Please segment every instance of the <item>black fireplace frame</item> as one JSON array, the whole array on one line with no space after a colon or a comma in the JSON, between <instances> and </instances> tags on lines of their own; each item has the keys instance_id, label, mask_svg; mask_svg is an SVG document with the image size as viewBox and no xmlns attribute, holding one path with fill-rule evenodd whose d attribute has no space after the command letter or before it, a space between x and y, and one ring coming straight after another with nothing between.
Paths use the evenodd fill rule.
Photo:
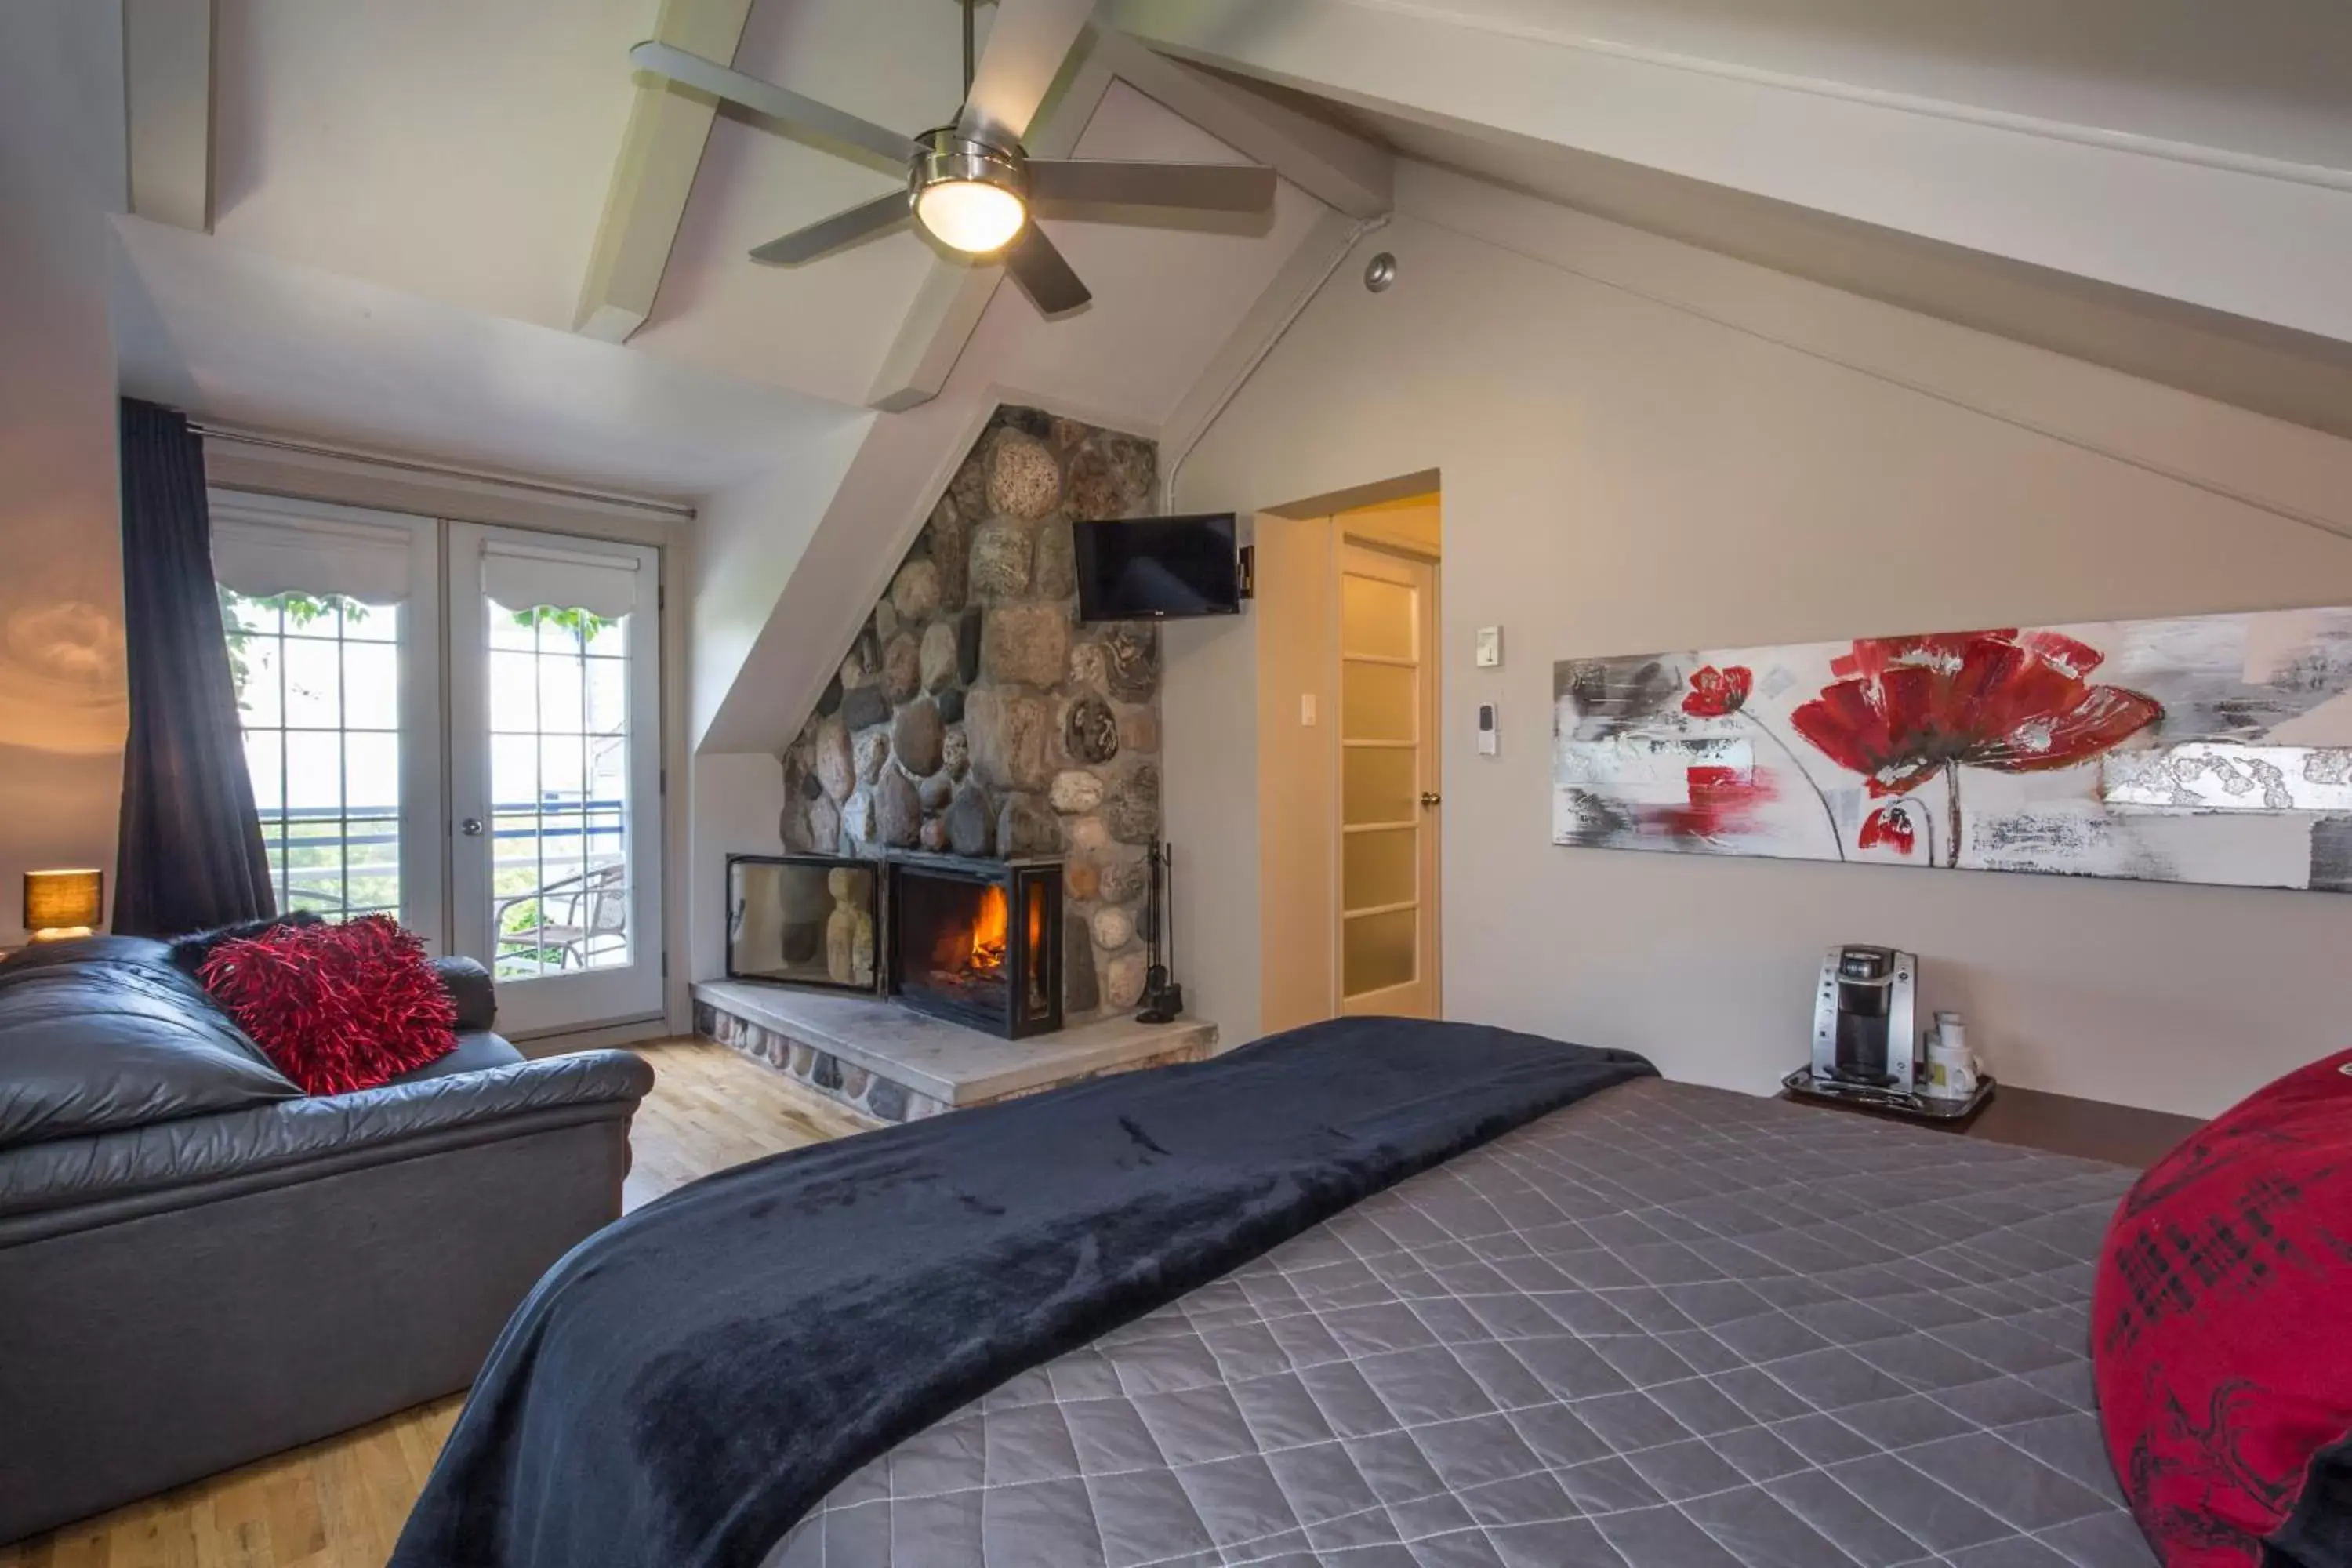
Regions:
<instances>
[{"instance_id":1,"label":"black fireplace frame","mask_svg":"<svg viewBox=\"0 0 2352 1568\"><path fill-rule=\"evenodd\" d=\"M1059 859L985 860L901 851L886 858L888 887L883 900L887 928L881 937L887 961L877 964L889 997L913 1010L1011 1040L1055 1032L1063 1026L1066 975L1061 967L1073 960L1064 949L1062 917L1063 864ZM1000 1019L980 1009L964 1007L929 991L908 989L897 925L902 904L901 880L909 874L1003 889L1007 899L1009 935L1022 932L1031 900L1042 904L1041 931L1049 953L1058 961L1049 965L1045 1007L1030 1013L1022 1005L1030 989L1031 971L1038 958L1024 940L1008 940L1005 1016Z\"/></svg>"}]
</instances>

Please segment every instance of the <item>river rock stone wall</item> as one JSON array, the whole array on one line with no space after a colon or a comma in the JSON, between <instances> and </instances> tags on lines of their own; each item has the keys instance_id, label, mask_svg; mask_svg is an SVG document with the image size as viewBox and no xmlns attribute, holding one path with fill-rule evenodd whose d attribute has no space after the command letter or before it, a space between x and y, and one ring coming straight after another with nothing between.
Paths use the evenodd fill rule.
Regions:
<instances>
[{"instance_id":1,"label":"river rock stone wall","mask_svg":"<svg viewBox=\"0 0 2352 1568\"><path fill-rule=\"evenodd\" d=\"M894 847L996 858L1065 856L1065 1016L1070 1023L1136 1005L1147 963L1140 931L1148 845L1160 830L1160 652L1156 627L1147 623L1078 625L1072 521L1144 515L1154 510L1157 453L1151 442L1023 407L1001 408L961 467L804 725L782 752L787 797L782 837L794 851L877 857Z\"/></svg>"}]
</instances>

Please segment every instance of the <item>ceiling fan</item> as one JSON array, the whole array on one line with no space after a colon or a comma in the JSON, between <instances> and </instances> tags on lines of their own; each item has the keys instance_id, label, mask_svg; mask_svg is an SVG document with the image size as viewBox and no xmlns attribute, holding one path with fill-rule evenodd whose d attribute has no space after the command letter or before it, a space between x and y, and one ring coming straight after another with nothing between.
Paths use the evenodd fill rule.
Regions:
<instances>
[{"instance_id":1,"label":"ceiling fan","mask_svg":"<svg viewBox=\"0 0 2352 1568\"><path fill-rule=\"evenodd\" d=\"M1045 314L1055 316L1087 304L1091 293L1034 220L1034 213L1098 206L1144 206L1219 212L1264 212L1275 199L1276 172L1257 165L1031 158L1019 142L1093 8L1091 0L1000 0L985 53L974 64L972 0L963 0L965 100L954 122L911 138L696 54L657 42L640 42L630 52L636 66L787 124L906 166L906 187L816 222L752 250L752 258L771 264L801 264L912 220L940 242L962 254L1001 261Z\"/></svg>"}]
</instances>

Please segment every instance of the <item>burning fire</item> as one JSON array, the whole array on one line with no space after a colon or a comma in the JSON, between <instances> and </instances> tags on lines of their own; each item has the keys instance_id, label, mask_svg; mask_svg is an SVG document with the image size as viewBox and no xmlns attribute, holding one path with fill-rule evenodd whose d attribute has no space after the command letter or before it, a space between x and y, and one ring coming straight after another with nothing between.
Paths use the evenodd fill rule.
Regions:
<instances>
[{"instance_id":1,"label":"burning fire","mask_svg":"<svg viewBox=\"0 0 2352 1568\"><path fill-rule=\"evenodd\" d=\"M990 973L1003 968L1006 958L1009 924L1008 902L1003 889L991 885L982 891L973 920L969 968Z\"/></svg>"}]
</instances>

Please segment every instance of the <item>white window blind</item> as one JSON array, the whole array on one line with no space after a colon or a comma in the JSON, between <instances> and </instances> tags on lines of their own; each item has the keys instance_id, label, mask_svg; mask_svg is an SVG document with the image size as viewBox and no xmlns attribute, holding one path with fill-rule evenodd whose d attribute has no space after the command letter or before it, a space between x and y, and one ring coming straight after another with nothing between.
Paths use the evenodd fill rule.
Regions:
<instances>
[{"instance_id":1,"label":"white window blind","mask_svg":"<svg viewBox=\"0 0 2352 1568\"><path fill-rule=\"evenodd\" d=\"M215 511L212 525L214 570L218 583L247 597L267 598L284 593L343 596L369 605L395 605L406 597L410 590L409 534L402 529L336 521L283 518L260 521Z\"/></svg>"},{"instance_id":2,"label":"white window blind","mask_svg":"<svg viewBox=\"0 0 2352 1568\"><path fill-rule=\"evenodd\" d=\"M634 558L490 540L483 545L482 589L492 601L511 610L529 610L541 607L585 610L607 621L616 621L637 609L638 567Z\"/></svg>"}]
</instances>

